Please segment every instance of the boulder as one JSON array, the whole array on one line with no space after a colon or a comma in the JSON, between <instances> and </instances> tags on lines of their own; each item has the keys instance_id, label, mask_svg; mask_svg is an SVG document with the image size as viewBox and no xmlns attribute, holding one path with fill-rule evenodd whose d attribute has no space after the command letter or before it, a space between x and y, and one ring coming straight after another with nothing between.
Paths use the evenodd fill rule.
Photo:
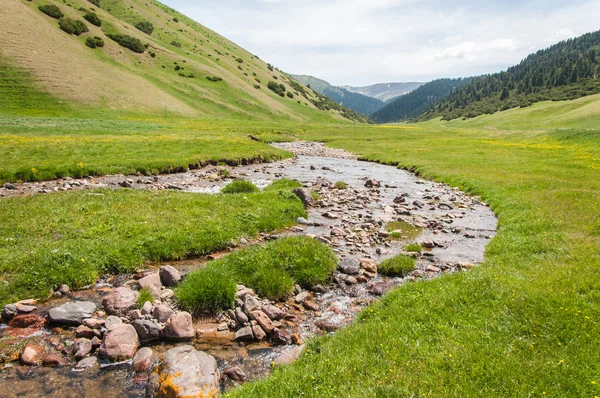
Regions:
<instances>
[{"instance_id":1,"label":"boulder","mask_svg":"<svg viewBox=\"0 0 600 398\"><path fill-rule=\"evenodd\" d=\"M192 317L190 313L186 312L180 312L170 317L168 321L167 321L163 330L163 334L166 338L179 341L184 340L189 340L195 338L195 332Z\"/></svg>"},{"instance_id":2,"label":"boulder","mask_svg":"<svg viewBox=\"0 0 600 398\"><path fill-rule=\"evenodd\" d=\"M224 373L227 377L237 382L241 382L247 380L247 376L243 370L240 367L236 366L232 367L225 370Z\"/></svg>"},{"instance_id":3,"label":"boulder","mask_svg":"<svg viewBox=\"0 0 600 398\"><path fill-rule=\"evenodd\" d=\"M61 367L66 365L66 360L62 355L54 353L51 353L44 358L42 362L42 365L46 367Z\"/></svg>"},{"instance_id":4,"label":"boulder","mask_svg":"<svg viewBox=\"0 0 600 398\"><path fill-rule=\"evenodd\" d=\"M249 320L248 316L246 315L240 307L236 307L235 310L235 315L237 320L240 325L245 325Z\"/></svg>"},{"instance_id":5,"label":"boulder","mask_svg":"<svg viewBox=\"0 0 600 398\"><path fill-rule=\"evenodd\" d=\"M316 311L320 310L318 304L314 301L309 299L309 300L304 301L302 304L307 310Z\"/></svg>"},{"instance_id":6,"label":"boulder","mask_svg":"<svg viewBox=\"0 0 600 398\"><path fill-rule=\"evenodd\" d=\"M167 322L172 315L174 315L174 311L169 307L164 305L159 305L155 307L154 308L152 316L153 314L153 316L158 322L163 323Z\"/></svg>"},{"instance_id":7,"label":"boulder","mask_svg":"<svg viewBox=\"0 0 600 398\"><path fill-rule=\"evenodd\" d=\"M273 344L278 345L287 345L291 344L291 333L287 331L283 330L275 329L271 335L270 336L270 340Z\"/></svg>"},{"instance_id":8,"label":"boulder","mask_svg":"<svg viewBox=\"0 0 600 398\"><path fill-rule=\"evenodd\" d=\"M161 279L158 273L155 272L144 277L138 280L137 282L141 289L146 289L151 292L154 298L160 297L161 289L162 286Z\"/></svg>"},{"instance_id":9,"label":"boulder","mask_svg":"<svg viewBox=\"0 0 600 398\"><path fill-rule=\"evenodd\" d=\"M360 266L359 265L356 261L349 259L343 259L338 266L341 272L347 275L355 275L359 274L360 270Z\"/></svg>"},{"instance_id":10,"label":"boulder","mask_svg":"<svg viewBox=\"0 0 600 398\"><path fill-rule=\"evenodd\" d=\"M20 360L23 365L30 366L36 366L40 364L44 355L45 355L45 350L43 346L35 344L27 344L24 348L20 356Z\"/></svg>"},{"instance_id":11,"label":"boulder","mask_svg":"<svg viewBox=\"0 0 600 398\"><path fill-rule=\"evenodd\" d=\"M263 312L272 320L279 320L283 318L285 314L285 312L278 307L273 305L267 305L262 307L262 312Z\"/></svg>"},{"instance_id":12,"label":"boulder","mask_svg":"<svg viewBox=\"0 0 600 398\"><path fill-rule=\"evenodd\" d=\"M28 314L33 312L38 309L37 308L37 307L33 305L30 305L17 303L15 304L18 312L24 314Z\"/></svg>"},{"instance_id":13,"label":"boulder","mask_svg":"<svg viewBox=\"0 0 600 398\"><path fill-rule=\"evenodd\" d=\"M18 314L17 307L13 304L9 304L5 306L4 307L1 316L3 320L8 321Z\"/></svg>"},{"instance_id":14,"label":"boulder","mask_svg":"<svg viewBox=\"0 0 600 398\"><path fill-rule=\"evenodd\" d=\"M148 302L145 302L140 311L142 315L148 315L152 314L154 308L151 302L147 301Z\"/></svg>"},{"instance_id":15,"label":"boulder","mask_svg":"<svg viewBox=\"0 0 600 398\"><path fill-rule=\"evenodd\" d=\"M43 328L47 320L35 314L26 314L24 315L19 315L13 318L8 324L10 327L17 328L28 328L39 329Z\"/></svg>"},{"instance_id":16,"label":"boulder","mask_svg":"<svg viewBox=\"0 0 600 398\"><path fill-rule=\"evenodd\" d=\"M107 329L111 327L113 325L118 325L123 323L123 321L119 317L111 315L110 317L109 315L105 321L105 326Z\"/></svg>"},{"instance_id":17,"label":"boulder","mask_svg":"<svg viewBox=\"0 0 600 398\"><path fill-rule=\"evenodd\" d=\"M367 179L364 186L367 188L376 188L381 187L381 183L377 180L373 179Z\"/></svg>"},{"instance_id":18,"label":"boulder","mask_svg":"<svg viewBox=\"0 0 600 398\"><path fill-rule=\"evenodd\" d=\"M238 341L252 341L254 340L254 336L253 331L251 326L247 326L238 330L235 335L235 340Z\"/></svg>"},{"instance_id":19,"label":"boulder","mask_svg":"<svg viewBox=\"0 0 600 398\"><path fill-rule=\"evenodd\" d=\"M82 325L81 325L75 330L75 334L77 338L83 338L90 339L99 335L99 331L91 329L86 326Z\"/></svg>"},{"instance_id":20,"label":"boulder","mask_svg":"<svg viewBox=\"0 0 600 398\"><path fill-rule=\"evenodd\" d=\"M80 361L76 364L75 369L79 370L94 369L99 368L98 359L94 356L86 358L85 358Z\"/></svg>"},{"instance_id":21,"label":"boulder","mask_svg":"<svg viewBox=\"0 0 600 398\"><path fill-rule=\"evenodd\" d=\"M311 297L311 293L307 291L304 291L295 296L294 300L296 304L300 304Z\"/></svg>"},{"instance_id":22,"label":"boulder","mask_svg":"<svg viewBox=\"0 0 600 398\"><path fill-rule=\"evenodd\" d=\"M251 295L247 295L244 299L244 308L245 312L249 315L252 312L260 309L260 304L257 299L253 296Z\"/></svg>"},{"instance_id":23,"label":"boulder","mask_svg":"<svg viewBox=\"0 0 600 398\"><path fill-rule=\"evenodd\" d=\"M160 299L163 300L168 300L172 299L175 295L174 291L170 289L164 289L161 293L160 295Z\"/></svg>"},{"instance_id":24,"label":"boulder","mask_svg":"<svg viewBox=\"0 0 600 398\"><path fill-rule=\"evenodd\" d=\"M162 331L161 326L157 323L153 321L147 320L137 320L133 322L133 326L138 334L140 341L147 342L160 339L162 336Z\"/></svg>"},{"instance_id":25,"label":"boulder","mask_svg":"<svg viewBox=\"0 0 600 398\"><path fill-rule=\"evenodd\" d=\"M93 302L77 301L73 301L51 309L48 314L48 318L51 323L55 323L79 325L86 319L91 318L96 310L96 306Z\"/></svg>"},{"instance_id":26,"label":"boulder","mask_svg":"<svg viewBox=\"0 0 600 398\"><path fill-rule=\"evenodd\" d=\"M360 266L365 270L371 273L377 273L378 269L377 264L374 260L370 259L361 259L360 262Z\"/></svg>"},{"instance_id":27,"label":"boulder","mask_svg":"<svg viewBox=\"0 0 600 398\"><path fill-rule=\"evenodd\" d=\"M126 316L127 313L137 307L137 300L139 296L139 292L134 291L126 287L121 287L114 289L103 299L102 304L109 315Z\"/></svg>"},{"instance_id":28,"label":"boulder","mask_svg":"<svg viewBox=\"0 0 600 398\"><path fill-rule=\"evenodd\" d=\"M141 373L149 371L154 365L157 359L155 354L153 350L148 347L144 347L137 351L133 359L132 363L132 367L135 372Z\"/></svg>"},{"instance_id":29,"label":"boulder","mask_svg":"<svg viewBox=\"0 0 600 398\"><path fill-rule=\"evenodd\" d=\"M283 354L278 357L273 361L275 366L279 366L286 365L290 364L298 359L304 350L304 346L297 346Z\"/></svg>"},{"instance_id":30,"label":"boulder","mask_svg":"<svg viewBox=\"0 0 600 398\"><path fill-rule=\"evenodd\" d=\"M267 336L265 332L260 325L255 325L253 326L252 327L252 331L256 340L261 341L265 340Z\"/></svg>"},{"instance_id":31,"label":"boulder","mask_svg":"<svg viewBox=\"0 0 600 398\"><path fill-rule=\"evenodd\" d=\"M308 207L312 205L314 201L311 195L311 193L309 189L303 188L295 188L292 192L297 196L299 197L305 207Z\"/></svg>"},{"instance_id":32,"label":"boulder","mask_svg":"<svg viewBox=\"0 0 600 398\"><path fill-rule=\"evenodd\" d=\"M167 352L159 368L158 374L153 377L153 381L149 383L149 387L154 389L153 394L159 397L179 398L186 397L216 397L219 393L219 389L220 373L215 358L188 345L173 348Z\"/></svg>"},{"instance_id":33,"label":"boulder","mask_svg":"<svg viewBox=\"0 0 600 398\"><path fill-rule=\"evenodd\" d=\"M112 325L105 334L99 350L99 355L104 358L112 362L118 362L132 359L136 352L139 342L138 335L135 328L132 325L124 324Z\"/></svg>"},{"instance_id":34,"label":"boulder","mask_svg":"<svg viewBox=\"0 0 600 398\"><path fill-rule=\"evenodd\" d=\"M160 278L162 282L165 286L170 287L177 286L181 279L181 275L179 271L175 268L169 265L167 265L160 268L159 272Z\"/></svg>"},{"instance_id":35,"label":"boulder","mask_svg":"<svg viewBox=\"0 0 600 398\"><path fill-rule=\"evenodd\" d=\"M68 285L64 284L62 284L59 288L59 292L63 295L68 295L66 294L70 293L70 289Z\"/></svg>"},{"instance_id":36,"label":"boulder","mask_svg":"<svg viewBox=\"0 0 600 398\"><path fill-rule=\"evenodd\" d=\"M81 338L76 340L72 347L72 353L76 360L80 360L88 355L93 349L93 345L91 341L85 338Z\"/></svg>"},{"instance_id":37,"label":"boulder","mask_svg":"<svg viewBox=\"0 0 600 398\"><path fill-rule=\"evenodd\" d=\"M264 312L260 311L253 311L250 315L251 319L257 321L260 326L267 334L271 334L275 328L275 326L271 320Z\"/></svg>"}]
</instances>

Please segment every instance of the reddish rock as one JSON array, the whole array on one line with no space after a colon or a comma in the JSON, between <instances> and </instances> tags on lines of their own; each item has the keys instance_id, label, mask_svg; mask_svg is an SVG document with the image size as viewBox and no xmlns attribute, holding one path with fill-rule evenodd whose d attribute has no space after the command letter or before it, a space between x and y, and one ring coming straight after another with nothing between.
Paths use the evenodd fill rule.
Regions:
<instances>
[{"instance_id":1,"label":"reddish rock","mask_svg":"<svg viewBox=\"0 0 600 398\"><path fill-rule=\"evenodd\" d=\"M85 338L90 339L96 336L96 331L93 330L83 325L81 325L76 329L75 333L77 338Z\"/></svg>"},{"instance_id":2,"label":"reddish rock","mask_svg":"<svg viewBox=\"0 0 600 398\"><path fill-rule=\"evenodd\" d=\"M195 332L192 317L188 312L180 312L170 317L164 327L163 332L164 337L169 339L176 340L190 340L194 338Z\"/></svg>"},{"instance_id":3,"label":"reddish rock","mask_svg":"<svg viewBox=\"0 0 600 398\"><path fill-rule=\"evenodd\" d=\"M261 341L265 339L266 339L267 336L265 332L260 325L256 325L252 326L252 331L256 340Z\"/></svg>"},{"instance_id":4,"label":"reddish rock","mask_svg":"<svg viewBox=\"0 0 600 398\"><path fill-rule=\"evenodd\" d=\"M41 345L33 344L27 344L23 350L20 359L22 364L29 366L36 366L40 364L45 353L45 349Z\"/></svg>"},{"instance_id":5,"label":"reddish rock","mask_svg":"<svg viewBox=\"0 0 600 398\"><path fill-rule=\"evenodd\" d=\"M46 323L46 319L34 314L27 314L25 315L20 315L13 318L8 324L10 327L17 328L25 328L42 329Z\"/></svg>"},{"instance_id":6,"label":"reddish rock","mask_svg":"<svg viewBox=\"0 0 600 398\"><path fill-rule=\"evenodd\" d=\"M134 310L137 306L137 300L139 296L139 293L125 287L118 287L120 288L113 289L104 299L102 303L107 313L112 315L125 316L129 311Z\"/></svg>"},{"instance_id":7,"label":"reddish rock","mask_svg":"<svg viewBox=\"0 0 600 398\"><path fill-rule=\"evenodd\" d=\"M257 321L258 323L261 327L267 334L271 334L275 328L275 326L271 320L266 314L261 311L254 311L250 313L250 318L253 320Z\"/></svg>"},{"instance_id":8,"label":"reddish rock","mask_svg":"<svg viewBox=\"0 0 600 398\"><path fill-rule=\"evenodd\" d=\"M241 382L247 380L247 376L240 367L236 366L225 370L224 374L231 379L237 382Z\"/></svg>"},{"instance_id":9,"label":"reddish rock","mask_svg":"<svg viewBox=\"0 0 600 398\"><path fill-rule=\"evenodd\" d=\"M107 359L112 362L117 362L132 359L136 352L139 342L138 335L134 327L128 324L122 324L118 325L112 325L105 334L99 350L99 355Z\"/></svg>"},{"instance_id":10,"label":"reddish rock","mask_svg":"<svg viewBox=\"0 0 600 398\"><path fill-rule=\"evenodd\" d=\"M145 347L139 350L135 355L132 362L132 367L135 372L141 373L149 371L152 368L156 361L156 356L151 348Z\"/></svg>"},{"instance_id":11,"label":"reddish rock","mask_svg":"<svg viewBox=\"0 0 600 398\"><path fill-rule=\"evenodd\" d=\"M307 300L303 302L303 305L306 309L314 311L318 311L319 309L319 307L317 303L312 300Z\"/></svg>"},{"instance_id":12,"label":"reddish rock","mask_svg":"<svg viewBox=\"0 0 600 398\"><path fill-rule=\"evenodd\" d=\"M82 337L81 339L76 340L72 347L72 353L76 360L80 360L88 355L93 349L93 345L91 341Z\"/></svg>"},{"instance_id":13,"label":"reddish rock","mask_svg":"<svg viewBox=\"0 0 600 398\"><path fill-rule=\"evenodd\" d=\"M171 266L167 265L160 268L159 272L160 278L163 284L169 287L175 286L179 283L181 279L181 275L177 269Z\"/></svg>"},{"instance_id":14,"label":"reddish rock","mask_svg":"<svg viewBox=\"0 0 600 398\"><path fill-rule=\"evenodd\" d=\"M153 317L161 323L163 323L167 322L172 315L174 315L174 311L169 307L164 305L159 305L154 308L153 313Z\"/></svg>"},{"instance_id":15,"label":"reddish rock","mask_svg":"<svg viewBox=\"0 0 600 398\"><path fill-rule=\"evenodd\" d=\"M43 366L50 367L60 367L65 366L67 362L65 358L61 355L59 354L53 353L48 355L44 358L42 362Z\"/></svg>"},{"instance_id":16,"label":"reddish rock","mask_svg":"<svg viewBox=\"0 0 600 398\"><path fill-rule=\"evenodd\" d=\"M377 264L374 260L365 258L360 260L360 266L365 270L372 273L376 273L378 269Z\"/></svg>"},{"instance_id":17,"label":"reddish rock","mask_svg":"<svg viewBox=\"0 0 600 398\"><path fill-rule=\"evenodd\" d=\"M291 333L287 331L276 329L271 333L270 338L271 342L276 345L289 345L291 342Z\"/></svg>"},{"instance_id":18,"label":"reddish rock","mask_svg":"<svg viewBox=\"0 0 600 398\"><path fill-rule=\"evenodd\" d=\"M267 305L262 307L262 312L263 312L272 320L280 320L285 316L285 312L278 307L277 307L273 305Z\"/></svg>"}]
</instances>

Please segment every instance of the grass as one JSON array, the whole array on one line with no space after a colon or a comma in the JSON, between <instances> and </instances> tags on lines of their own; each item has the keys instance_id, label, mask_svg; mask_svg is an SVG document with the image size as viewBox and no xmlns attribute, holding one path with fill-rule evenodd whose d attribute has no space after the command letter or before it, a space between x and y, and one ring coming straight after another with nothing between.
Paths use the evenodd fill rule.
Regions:
<instances>
[{"instance_id":1,"label":"grass","mask_svg":"<svg viewBox=\"0 0 600 398\"><path fill-rule=\"evenodd\" d=\"M268 379L245 385L231 393L232 397L297 396L351 397L545 397L600 397L600 368L597 333L600 326L600 235L600 134L597 129L600 112L590 110L595 101L592 97L575 101L535 105L528 109L511 111L470 121L434 122L410 126L314 127L298 137L328 142L330 146L350 150L364 159L401 167L482 197L499 217L499 232L487 248L484 264L467 272L453 274L429 281L407 284L389 293L378 303L365 310L351 327L340 331L333 337L323 337L310 342L305 353L299 361L289 366L275 369Z\"/></svg>"},{"instance_id":2,"label":"grass","mask_svg":"<svg viewBox=\"0 0 600 398\"><path fill-rule=\"evenodd\" d=\"M295 180L285 179L280 179L267 186L264 190L264 191L287 190L298 188L299 188L303 187L301 183Z\"/></svg>"},{"instance_id":3,"label":"grass","mask_svg":"<svg viewBox=\"0 0 600 398\"><path fill-rule=\"evenodd\" d=\"M405 245L403 249L404 251L409 252L414 252L421 253L423 249L421 245L417 243L410 243L412 244Z\"/></svg>"},{"instance_id":4,"label":"grass","mask_svg":"<svg viewBox=\"0 0 600 398\"><path fill-rule=\"evenodd\" d=\"M0 200L0 304L31 297L44 298L54 289L64 283L76 289L94 282L98 276L108 272L131 272L147 261L157 261L205 255L229 247L241 236L250 237L294 223L297 217L306 215L302 204L293 194L280 191L240 195L206 195L163 191L159 193L144 191L104 189L51 194Z\"/></svg>"},{"instance_id":5,"label":"grass","mask_svg":"<svg viewBox=\"0 0 600 398\"><path fill-rule=\"evenodd\" d=\"M396 277L404 277L416 269L416 262L413 258L403 255L398 255L398 256L385 260L380 264L378 269L381 274L385 276Z\"/></svg>"},{"instance_id":6,"label":"grass","mask_svg":"<svg viewBox=\"0 0 600 398\"><path fill-rule=\"evenodd\" d=\"M259 189L255 185L248 181L244 180L237 180L232 182L223 188L222 191L223 194L231 194L248 193L252 193L259 192Z\"/></svg>"},{"instance_id":7,"label":"grass","mask_svg":"<svg viewBox=\"0 0 600 398\"><path fill-rule=\"evenodd\" d=\"M344 190L348 188L348 184L344 182L340 181L339 181L334 184L334 188L341 190Z\"/></svg>"},{"instance_id":8,"label":"grass","mask_svg":"<svg viewBox=\"0 0 600 398\"><path fill-rule=\"evenodd\" d=\"M236 284L242 284L253 289L260 297L272 300L284 300L292 294L296 283L306 288L329 282L337 264L337 260L332 251L325 245L311 238L301 236L280 239L262 246L253 246L228 255L220 260L209 263L206 267L194 272L186 278L176 291L176 298L181 306L196 314L231 308L235 302Z\"/></svg>"},{"instance_id":9,"label":"grass","mask_svg":"<svg viewBox=\"0 0 600 398\"><path fill-rule=\"evenodd\" d=\"M154 299L152 293L149 289L145 288L144 288L142 289L141 289L139 293L140 293L137 300L137 305L138 309L141 309L146 302L150 302L152 303Z\"/></svg>"},{"instance_id":10,"label":"grass","mask_svg":"<svg viewBox=\"0 0 600 398\"><path fill-rule=\"evenodd\" d=\"M416 226L406 222L402 221L397 221L386 224L386 229L390 234L390 238L395 239L414 239L418 237L422 232L422 228Z\"/></svg>"}]
</instances>

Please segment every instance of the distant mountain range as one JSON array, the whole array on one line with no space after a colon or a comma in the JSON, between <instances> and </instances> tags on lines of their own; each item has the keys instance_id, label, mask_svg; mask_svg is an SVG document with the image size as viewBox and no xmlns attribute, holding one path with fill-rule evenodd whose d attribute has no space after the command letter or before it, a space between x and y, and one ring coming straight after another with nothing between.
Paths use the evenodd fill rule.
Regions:
<instances>
[{"instance_id":1,"label":"distant mountain range","mask_svg":"<svg viewBox=\"0 0 600 398\"><path fill-rule=\"evenodd\" d=\"M341 87L332 85L326 81L312 76L304 75L290 75L301 83L308 86L318 93L322 94L337 103L345 107L368 116L373 114L387 105L390 100L406 94L424 84L422 83L384 83L363 87L355 87L347 86Z\"/></svg>"}]
</instances>

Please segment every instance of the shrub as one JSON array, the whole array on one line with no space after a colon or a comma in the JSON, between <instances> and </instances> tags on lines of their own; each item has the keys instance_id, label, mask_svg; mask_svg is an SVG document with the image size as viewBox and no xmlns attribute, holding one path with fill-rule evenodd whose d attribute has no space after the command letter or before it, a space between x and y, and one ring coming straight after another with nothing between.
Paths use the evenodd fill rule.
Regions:
<instances>
[{"instance_id":1,"label":"shrub","mask_svg":"<svg viewBox=\"0 0 600 398\"><path fill-rule=\"evenodd\" d=\"M139 53L144 53L145 48L142 42L138 39L127 35L119 34L107 34L108 37L122 46L129 49L134 52Z\"/></svg>"},{"instance_id":2,"label":"shrub","mask_svg":"<svg viewBox=\"0 0 600 398\"><path fill-rule=\"evenodd\" d=\"M348 184L344 182L340 181L339 181L335 183L334 187L341 190L346 189L348 188Z\"/></svg>"},{"instance_id":3,"label":"shrub","mask_svg":"<svg viewBox=\"0 0 600 398\"><path fill-rule=\"evenodd\" d=\"M153 24L149 21L145 20L147 21L141 21L136 24L135 27L139 30L149 35L152 35L154 28Z\"/></svg>"},{"instance_id":4,"label":"shrub","mask_svg":"<svg viewBox=\"0 0 600 398\"><path fill-rule=\"evenodd\" d=\"M287 97L291 99L295 98L294 97L293 93L288 91L287 93Z\"/></svg>"},{"instance_id":5,"label":"shrub","mask_svg":"<svg viewBox=\"0 0 600 398\"><path fill-rule=\"evenodd\" d=\"M404 277L416 269L414 258L402 255L400 255L384 261L379 265L379 273L386 276L395 277L395 276Z\"/></svg>"},{"instance_id":6,"label":"shrub","mask_svg":"<svg viewBox=\"0 0 600 398\"><path fill-rule=\"evenodd\" d=\"M64 17L59 20L59 27L68 34L72 34L78 36L84 33L89 31L88 27L83 21L70 19L71 18Z\"/></svg>"},{"instance_id":7,"label":"shrub","mask_svg":"<svg viewBox=\"0 0 600 398\"><path fill-rule=\"evenodd\" d=\"M255 84L254 87L256 89L261 89L261 86L257 84Z\"/></svg>"},{"instance_id":8,"label":"shrub","mask_svg":"<svg viewBox=\"0 0 600 398\"><path fill-rule=\"evenodd\" d=\"M285 95L286 88L285 87L283 84L277 84L276 82L272 81L271 80L268 84L268 88L275 93L282 97L286 96Z\"/></svg>"},{"instance_id":9,"label":"shrub","mask_svg":"<svg viewBox=\"0 0 600 398\"><path fill-rule=\"evenodd\" d=\"M206 79L212 82L219 82L223 80L222 78L215 76L207 76Z\"/></svg>"},{"instance_id":10,"label":"shrub","mask_svg":"<svg viewBox=\"0 0 600 398\"><path fill-rule=\"evenodd\" d=\"M179 48L181 48L181 44L180 43L176 41L172 41L171 44L173 46Z\"/></svg>"},{"instance_id":11,"label":"shrub","mask_svg":"<svg viewBox=\"0 0 600 398\"><path fill-rule=\"evenodd\" d=\"M270 185L265 188L264 191L284 190L288 190L296 188L301 188L302 184L299 182L295 180L285 179L281 179L274 182Z\"/></svg>"},{"instance_id":12,"label":"shrub","mask_svg":"<svg viewBox=\"0 0 600 398\"><path fill-rule=\"evenodd\" d=\"M272 65L271 64L267 64L267 68L271 71L274 71L274 69Z\"/></svg>"},{"instance_id":13,"label":"shrub","mask_svg":"<svg viewBox=\"0 0 600 398\"><path fill-rule=\"evenodd\" d=\"M259 189L255 185L248 181L244 180L236 180L223 188L222 193L227 194L246 193L250 193L259 192Z\"/></svg>"},{"instance_id":14,"label":"shrub","mask_svg":"<svg viewBox=\"0 0 600 398\"><path fill-rule=\"evenodd\" d=\"M100 27L102 23L101 19L98 17L96 13L92 12L88 12L82 17L90 23L95 26Z\"/></svg>"},{"instance_id":15,"label":"shrub","mask_svg":"<svg viewBox=\"0 0 600 398\"><path fill-rule=\"evenodd\" d=\"M146 302L153 302L153 297L151 291L145 288L141 290L137 300L137 305L140 310Z\"/></svg>"},{"instance_id":16,"label":"shrub","mask_svg":"<svg viewBox=\"0 0 600 398\"><path fill-rule=\"evenodd\" d=\"M235 302L235 296L237 289L235 280L230 270L222 265L220 262L214 262L201 269L193 272L189 274L175 291L176 297L178 302L181 307L195 314L206 312L215 312L220 309L232 308Z\"/></svg>"},{"instance_id":17,"label":"shrub","mask_svg":"<svg viewBox=\"0 0 600 398\"><path fill-rule=\"evenodd\" d=\"M104 45L104 40L100 37L96 36L94 37L88 37L86 40L85 44L89 47L93 49L99 47L103 47Z\"/></svg>"},{"instance_id":18,"label":"shrub","mask_svg":"<svg viewBox=\"0 0 600 398\"><path fill-rule=\"evenodd\" d=\"M416 243L412 243L405 246L404 246L403 250L407 252L418 252L418 253L422 252L422 247L420 244Z\"/></svg>"},{"instance_id":19,"label":"shrub","mask_svg":"<svg viewBox=\"0 0 600 398\"><path fill-rule=\"evenodd\" d=\"M98 7L101 7L100 0L89 0L87 1L94 5Z\"/></svg>"},{"instance_id":20,"label":"shrub","mask_svg":"<svg viewBox=\"0 0 600 398\"><path fill-rule=\"evenodd\" d=\"M175 23L179 23L179 21L177 17L174 17L173 20Z\"/></svg>"},{"instance_id":21,"label":"shrub","mask_svg":"<svg viewBox=\"0 0 600 398\"><path fill-rule=\"evenodd\" d=\"M237 59L236 57L236 61L241 64L242 63L244 62L243 59L238 57Z\"/></svg>"},{"instance_id":22,"label":"shrub","mask_svg":"<svg viewBox=\"0 0 600 398\"><path fill-rule=\"evenodd\" d=\"M59 19L65 16L64 15L60 9L55 5L48 4L46 5L42 5L38 7L39 10L45 14L53 18L58 19Z\"/></svg>"},{"instance_id":23,"label":"shrub","mask_svg":"<svg viewBox=\"0 0 600 398\"><path fill-rule=\"evenodd\" d=\"M154 51L150 51L152 52L149 52L149 55L153 58L157 57L156 56L156 53Z\"/></svg>"}]
</instances>

